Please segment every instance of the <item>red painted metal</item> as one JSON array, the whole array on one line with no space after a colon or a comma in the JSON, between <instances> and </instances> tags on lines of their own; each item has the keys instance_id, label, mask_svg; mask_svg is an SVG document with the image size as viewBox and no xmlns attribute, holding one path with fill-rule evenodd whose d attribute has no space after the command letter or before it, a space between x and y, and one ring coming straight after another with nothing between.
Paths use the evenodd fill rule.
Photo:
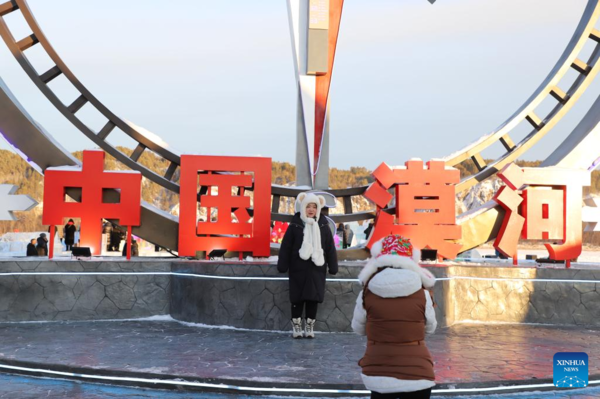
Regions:
<instances>
[{"instance_id":1,"label":"red painted metal","mask_svg":"<svg viewBox=\"0 0 600 399\"><path fill-rule=\"evenodd\" d=\"M82 171L58 170L47 169L44 178L44 191L43 224L50 225L62 225L63 218L72 217L81 218L81 224L80 247L90 247L93 255L100 255L101 249L102 219L109 219L118 220L119 224L125 226L139 226L141 217L141 183L142 177L139 172L116 172L104 171L104 161L105 153L101 151L84 151ZM120 203L103 203L103 189L120 190ZM65 202L66 188L82 188L81 202Z\"/></svg>"},{"instance_id":2,"label":"red painted metal","mask_svg":"<svg viewBox=\"0 0 600 399\"><path fill-rule=\"evenodd\" d=\"M48 253L49 259L52 259L54 255L54 238L56 230L56 226L55 225L51 225L49 234L50 234L48 245L49 245L49 251Z\"/></svg>"},{"instance_id":3,"label":"red painted metal","mask_svg":"<svg viewBox=\"0 0 600 399\"><path fill-rule=\"evenodd\" d=\"M508 210L503 225L494 245L502 253L513 258L513 263L516 264L518 239L550 240L555 242L544 244L549 253L550 259L564 261L570 268L570 262L582 253L582 224L581 219L582 187L591 185L590 171L556 168L521 168L511 163L503 168L499 176L508 185L499 192L495 199L503 208ZM520 202L520 215L515 211ZM510 189L514 194L508 195ZM523 201L516 200L515 195Z\"/></svg>"},{"instance_id":4,"label":"red painted metal","mask_svg":"<svg viewBox=\"0 0 600 399\"><path fill-rule=\"evenodd\" d=\"M523 199L515 190L523 185L523 171L514 164L510 164L497 174L506 185L500 189L493 199L505 210L505 214L501 228L494 243L494 247L505 256L512 258L515 266L518 262L518 255L517 251L519 238L525 222L525 218L519 214L519 207Z\"/></svg>"},{"instance_id":5,"label":"red painted metal","mask_svg":"<svg viewBox=\"0 0 600 399\"><path fill-rule=\"evenodd\" d=\"M417 160L405 162L406 168L391 169L385 164L380 165L373 174L376 181L364 195L379 207L374 229L368 245L369 248L376 241L389 234L398 234L410 238L414 246L420 249L428 248L436 249L441 257L452 259L456 257L462 245L448 240L459 240L461 236L461 227L456 225L454 208L455 186L460 180L460 172L455 169L446 169L443 161L431 161L427 163L427 168L423 168L423 161ZM395 185L396 191L396 222L393 216L379 209L386 206L387 190Z\"/></svg>"},{"instance_id":6,"label":"red painted metal","mask_svg":"<svg viewBox=\"0 0 600 399\"><path fill-rule=\"evenodd\" d=\"M314 153L315 155L314 174L317 170L318 161L320 157L321 144L323 139L325 123L333 70L338 37L344 1L345 0L330 0L329 14L329 43L328 66L328 73L316 76L315 111L315 128Z\"/></svg>"},{"instance_id":7,"label":"red painted metal","mask_svg":"<svg viewBox=\"0 0 600 399\"><path fill-rule=\"evenodd\" d=\"M271 158L202 156L182 155L179 236L179 254L183 256L195 256L197 251L209 252L216 249L225 249L229 251L250 252L255 256L269 256L271 181ZM217 209L217 220L212 221L209 213L206 221L198 221L198 206ZM244 191L240 190L240 195L235 195L231 192L238 188L248 188L254 186L253 208L249 196L244 195ZM197 196L201 186L210 186L208 193L201 196L199 205ZM217 195L211 195L210 187L217 187L218 191ZM253 210L252 218L248 211L252 206ZM236 215L237 223L233 221L232 213Z\"/></svg>"},{"instance_id":8,"label":"red painted metal","mask_svg":"<svg viewBox=\"0 0 600 399\"><path fill-rule=\"evenodd\" d=\"M132 228L131 226L127 226L127 232L126 243L127 247L126 256L127 260L131 260L132 242L133 237L132 234Z\"/></svg>"}]
</instances>

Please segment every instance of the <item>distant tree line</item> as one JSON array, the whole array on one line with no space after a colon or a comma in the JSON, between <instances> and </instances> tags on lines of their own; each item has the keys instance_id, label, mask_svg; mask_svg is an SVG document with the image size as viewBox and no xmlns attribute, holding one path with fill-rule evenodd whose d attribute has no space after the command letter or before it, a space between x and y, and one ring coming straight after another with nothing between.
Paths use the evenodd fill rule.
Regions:
<instances>
[{"instance_id":1,"label":"distant tree line","mask_svg":"<svg viewBox=\"0 0 600 399\"><path fill-rule=\"evenodd\" d=\"M461 179L475 174L479 171L478 170L474 162L470 158L455 166L459 170L461 175ZM536 167L540 165L542 161L531 161L517 160L516 164L521 167ZM492 159L484 159L485 164L490 164L495 161ZM600 172L592 172L597 174L597 176L600 176ZM596 187L600 187L600 185Z\"/></svg>"}]
</instances>

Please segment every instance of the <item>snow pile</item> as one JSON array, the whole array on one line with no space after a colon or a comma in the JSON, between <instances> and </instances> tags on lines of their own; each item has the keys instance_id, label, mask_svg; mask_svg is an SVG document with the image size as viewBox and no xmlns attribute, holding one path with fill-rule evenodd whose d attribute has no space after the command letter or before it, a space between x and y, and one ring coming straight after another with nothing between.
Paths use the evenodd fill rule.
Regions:
<instances>
[{"instance_id":1,"label":"snow pile","mask_svg":"<svg viewBox=\"0 0 600 399\"><path fill-rule=\"evenodd\" d=\"M459 214L479 208L491 200L497 192L504 184L498 178L491 178L480 183L472 187L462 199L457 196L457 202L456 206L457 214Z\"/></svg>"}]
</instances>

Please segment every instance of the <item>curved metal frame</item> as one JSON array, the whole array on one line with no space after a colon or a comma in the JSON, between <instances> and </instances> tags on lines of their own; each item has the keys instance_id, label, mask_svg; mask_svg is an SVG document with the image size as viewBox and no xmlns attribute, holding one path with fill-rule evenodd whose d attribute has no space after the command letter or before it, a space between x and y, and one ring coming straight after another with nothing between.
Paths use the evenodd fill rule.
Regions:
<instances>
[{"instance_id":1,"label":"curved metal frame","mask_svg":"<svg viewBox=\"0 0 600 399\"><path fill-rule=\"evenodd\" d=\"M14 0L0 5L0 34L16 59L30 78L54 106L85 135L101 148L131 169L140 171L145 177L167 189L179 194L179 185L171 180L176 170L180 165L180 156L169 151L166 147L154 142L135 129L118 117L104 105L81 83L56 52L43 32L25 0ZM361 187L343 190L326 190L344 201L346 215L331 215L332 219L338 222L356 221L374 218L374 212L352 213L351 196L362 195L367 187ZM71 105L65 106L48 85L52 80L63 74L81 94ZM34 34L20 41L16 41L2 17L18 10L21 11L25 19L32 30ZM75 114L88 102L109 120L100 132L95 133L81 121ZM39 43L56 65L40 76L25 55L25 50ZM163 158L172 162L165 176L161 176L137 162L142 153L147 147ZM139 143L130 157L120 151L107 142L106 138L116 126ZM304 190L273 186L273 193L274 197L272 209L278 209L280 196L295 197ZM275 212L271 215L273 220L284 221L290 221L292 216Z\"/></svg>"},{"instance_id":2,"label":"curved metal frame","mask_svg":"<svg viewBox=\"0 0 600 399\"><path fill-rule=\"evenodd\" d=\"M80 162L56 142L41 128L12 94L0 78L0 131L26 161L40 173L48 167L63 166L81 166ZM166 248L176 249L178 241L178 222L176 218L159 210L151 205L143 202L141 209L141 215L142 221L141 226L133 228L133 233L151 242ZM118 201L119 197L117 191L107 190L104 194L106 198L113 202ZM68 190L69 196L75 199L80 199L81 189L73 188Z\"/></svg>"},{"instance_id":3,"label":"curved metal frame","mask_svg":"<svg viewBox=\"0 0 600 399\"><path fill-rule=\"evenodd\" d=\"M74 125L85 135L101 148L130 168L139 171L150 180L174 192L179 193L179 186L170 180L180 164L180 157L164 146L151 140L117 116L96 98L76 77L57 54L41 29L25 0L12 0L0 6L0 17L7 15L19 9L34 33L17 42L8 28L4 20L0 18L0 33L10 50L21 66L36 85L54 106ZM47 54L56 65L40 76L25 55L25 51L38 43L42 45ZM48 85L54 79L63 74L80 94L74 102L67 106L55 94ZM94 132L77 117L76 113L88 102L108 120L101 132ZM137 162L143 151L148 148L171 163L166 175L161 176ZM137 142L137 146L130 157L118 150L106 141L107 137L114 129L118 128Z\"/></svg>"},{"instance_id":4,"label":"curved metal frame","mask_svg":"<svg viewBox=\"0 0 600 399\"><path fill-rule=\"evenodd\" d=\"M581 20L570 42L552 71L528 100L506 121L490 134L483 137L454 154L443 159L448 166L454 166L470 158L478 168L478 173L463 180L457 187L458 191L463 191L484 180L494 175L507 164L515 160L529 149L550 131L554 126L571 108L590 84L598 72L600 66L598 62L599 54L600 31L596 30L594 27L600 15L600 2L596 0L589 0ZM487 166L481 154L485 149L500 141L507 152L491 164ZM509 135L513 129L526 119L532 125L533 131L515 145ZM558 102L548 115L542 118L535 114L536 108L550 95ZM573 85L565 92L557 86L571 68L580 73ZM578 57L588 40L592 40L597 44L588 62L581 61Z\"/></svg>"}]
</instances>

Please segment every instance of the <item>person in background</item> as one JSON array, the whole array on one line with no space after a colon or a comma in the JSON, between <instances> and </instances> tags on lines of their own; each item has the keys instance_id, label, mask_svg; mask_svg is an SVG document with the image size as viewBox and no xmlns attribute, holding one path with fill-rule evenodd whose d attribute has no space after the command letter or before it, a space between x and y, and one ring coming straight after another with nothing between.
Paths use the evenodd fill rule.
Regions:
<instances>
[{"instance_id":1,"label":"person in background","mask_svg":"<svg viewBox=\"0 0 600 399\"><path fill-rule=\"evenodd\" d=\"M366 229L364 230L365 238L368 240L374 225L374 223L375 222L371 221L370 222Z\"/></svg>"},{"instance_id":2,"label":"person in background","mask_svg":"<svg viewBox=\"0 0 600 399\"><path fill-rule=\"evenodd\" d=\"M48 239L45 233L41 233L39 237L37 239L37 243L36 247L38 256L47 256L48 254Z\"/></svg>"},{"instance_id":3,"label":"person in background","mask_svg":"<svg viewBox=\"0 0 600 399\"><path fill-rule=\"evenodd\" d=\"M34 238L35 239L31 239L30 243L27 246L26 256L38 256L38 253L36 247L36 239Z\"/></svg>"},{"instance_id":4,"label":"person in background","mask_svg":"<svg viewBox=\"0 0 600 399\"><path fill-rule=\"evenodd\" d=\"M497 258L502 259L508 259L508 257L502 253L497 249L495 249L495 254Z\"/></svg>"},{"instance_id":5,"label":"person in background","mask_svg":"<svg viewBox=\"0 0 600 399\"><path fill-rule=\"evenodd\" d=\"M435 377L432 357L425 343L425 335L433 333L437 325L433 300L429 291L435 284L435 277L427 270L419 266L420 251L414 248L408 239L398 235L390 235L372 244L371 257L359 275L359 279L364 289L358 294L352 324L353 329L358 335L367 335L367 345L365 354L358 364L363 368L361 376L366 388L372 392L371 399L429 399L435 382Z\"/></svg>"},{"instance_id":6,"label":"person in background","mask_svg":"<svg viewBox=\"0 0 600 399\"><path fill-rule=\"evenodd\" d=\"M69 220L63 229L63 237L65 246L67 251L71 251L74 243L75 243L75 234L77 230L76 225L75 227L73 219L69 219Z\"/></svg>"},{"instance_id":7,"label":"person in background","mask_svg":"<svg viewBox=\"0 0 600 399\"><path fill-rule=\"evenodd\" d=\"M345 226L343 223L339 223L337 228L336 231L336 235L340 238L342 245L341 243L341 248L344 249L348 246L347 245L345 230Z\"/></svg>"},{"instance_id":8,"label":"person in background","mask_svg":"<svg viewBox=\"0 0 600 399\"><path fill-rule=\"evenodd\" d=\"M53 226L48 226L48 231L47 229L48 235L50 235L51 231L51 227ZM54 236L56 236L58 232L58 229L55 229L54 234Z\"/></svg>"},{"instance_id":9,"label":"person in background","mask_svg":"<svg viewBox=\"0 0 600 399\"><path fill-rule=\"evenodd\" d=\"M132 257L136 257L139 256L139 247L137 242L132 236L131 240L132 244L131 255ZM122 256L126 256L127 254L127 241L124 245L122 252Z\"/></svg>"},{"instance_id":10,"label":"person in background","mask_svg":"<svg viewBox=\"0 0 600 399\"><path fill-rule=\"evenodd\" d=\"M106 251L111 251L111 235L112 229L113 227L111 222L107 221L105 221L103 225L103 232L102 230L103 235L106 235L107 242L106 247Z\"/></svg>"},{"instance_id":11,"label":"person in background","mask_svg":"<svg viewBox=\"0 0 600 399\"><path fill-rule=\"evenodd\" d=\"M354 234L350 226L351 225L345 225L344 232L344 240L345 238L346 246L343 248L348 248L352 246L352 242L354 237Z\"/></svg>"},{"instance_id":12,"label":"person in background","mask_svg":"<svg viewBox=\"0 0 600 399\"><path fill-rule=\"evenodd\" d=\"M81 227L80 225L75 234L74 242L74 245L72 246L79 246L81 235Z\"/></svg>"},{"instance_id":13,"label":"person in background","mask_svg":"<svg viewBox=\"0 0 600 399\"><path fill-rule=\"evenodd\" d=\"M110 236L110 251L119 251L120 243L122 239L122 233L120 229L117 226L113 225Z\"/></svg>"}]
</instances>

